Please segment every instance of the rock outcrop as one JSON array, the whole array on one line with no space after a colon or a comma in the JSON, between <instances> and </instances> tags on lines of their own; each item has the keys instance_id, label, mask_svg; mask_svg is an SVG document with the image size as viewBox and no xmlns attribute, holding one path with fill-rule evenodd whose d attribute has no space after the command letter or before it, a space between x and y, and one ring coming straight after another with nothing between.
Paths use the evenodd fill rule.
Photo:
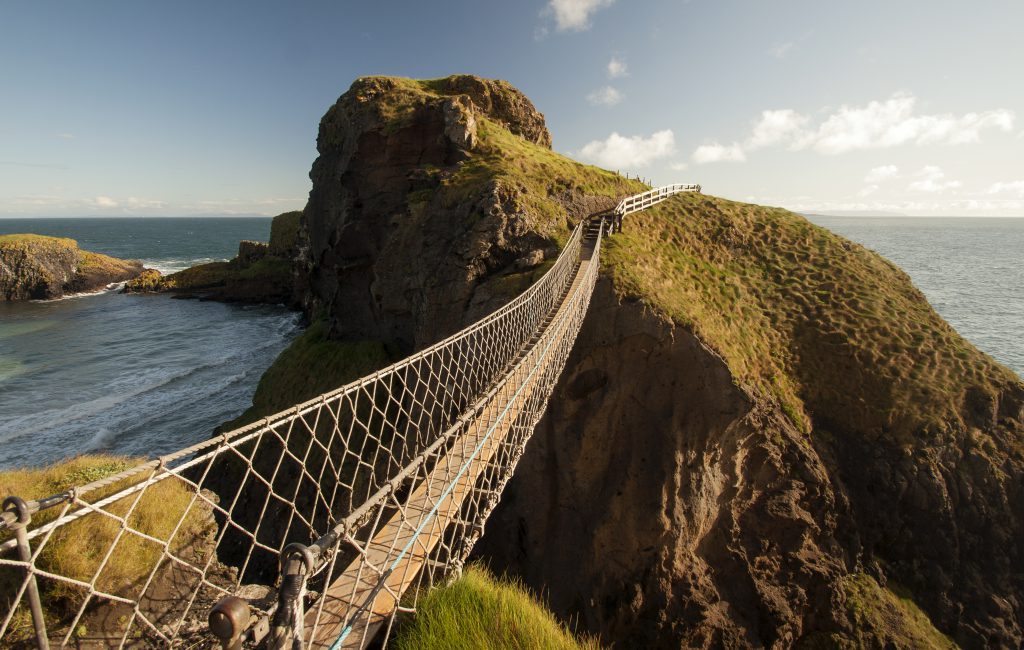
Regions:
<instances>
[{"instance_id":1,"label":"rock outcrop","mask_svg":"<svg viewBox=\"0 0 1024 650\"><path fill-rule=\"evenodd\" d=\"M503 131L548 148L551 140L542 116L524 95L505 82L461 76L424 82L384 77L359 78L322 119L318 139L319 155L310 174L313 186L304 216L309 242L309 312L323 310L329 317L332 337L350 339L385 339L410 352L461 327L468 319L501 302L480 300L479 309L465 313L482 279L507 269L513 261L538 248L554 249L553 233L569 224L564 217L547 232L537 228L536 217L523 208L523 190L512 176L506 182L486 169L499 166L498 149L483 131Z\"/></svg>"},{"instance_id":2,"label":"rock outcrop","mask_svg":"<svg viewBox=\"0 0 1024 650\"><path fill-rule=\"evenodd\" d=\"M1024 637L1024 521L1024 387L1021 380L970 345L939 318L903 273L883 259L786 211L688 195L631 218L602 253L603 276L576 346L544 416L476 551L483 562L520 576L560 614L619 647L919 647L949 644L946 634L965 647L1019 647ZM573 224L643 187L611 173L553 154L542 116L508 84L462 76L421 82L383 77L358 79L321 120L309 202L303 214L302 304L318 325L316 340L281 356L275 377L261 384L262 405L312 347L374 345L373 363L427 346L506 302L536 278ZM235 519L270 517L258 496L234 509ZM248 566L272 580L276 558L268 553ZM240 466L221 473L229 492L246 468ZM231 561L230 532L220 552Z\"/></svg>"},{"instance_id":3,"label":"rock outcrop","mask_svg":"<svg viewBox=\"0 0 1024 650\"><path fill-rule=\"evenodd\" d=\"M68 294L98 291L109 285L135 278L143 272L143 265L137 261L119 259L79 249L76 240L28 234L0 235L0 296L4 300L37 300L56 299Z\"/></svg>"},{"instance_id":4,"label":"rock outcrop","mask_svg":"<svg viewBox=\"0 0 1024 650\"><path fill-rule=\"evenodd\" d=\"M300 304L303 287L300 259L303 250L299 223L301 212L289 212L275 217L272 223L270 242L241 241L235 258L227 262L213 262L196 266L164 276L158 271L149 269L124 286L124 293L170 293L177 297L255 304L283 304L294 308Z\"/></svg>"}]
</instances>

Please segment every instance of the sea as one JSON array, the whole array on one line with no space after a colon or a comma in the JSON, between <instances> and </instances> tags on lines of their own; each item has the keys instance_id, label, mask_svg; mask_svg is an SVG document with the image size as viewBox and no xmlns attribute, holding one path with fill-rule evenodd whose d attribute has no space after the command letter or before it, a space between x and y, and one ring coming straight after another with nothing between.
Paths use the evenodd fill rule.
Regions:
<instances>
[{"instance_id":1,"label":"sea","mask_svg":"<svg viewBox=\"0 0 1024 650\"><path fill-rule=\"evenodd\" d=\"M106 452L147 458L167 453L208 438L216 426L240 414L250 403L260 376L300 330L299 315L279 307L233 305L109 291L45 302L0 303L0 469L40 465L83 453ZM874 250L903 268L942 316L975 345L1019 374L1024 373L1024 219L826 217L812 216L814 222ZM141 259L147 266L170 272L205 262L231 258L241 239L268 240L269 218L181 218L47 219L0 219L0 233L26 232L75 238L83 248L123 258Z\"/></svg>"},{"instance_id":2,"label":"sea","mask_svg":"<svg viewBox=\"0 0 1024 650\"><path fill-rule=\"evenodd\" d=\"M1020 377L1024 377L1024 218L939 217L842 217L808 216L811 221L877 252L903 269L942 317L975 346L1015 372Z\"/></svg>"},{"instance_id":3,"label":"sea","mask_svg":"<svg viewBox=\"0 0 1024 650\"><path fill-rule=\"evenodd\" d=\"M277 306L245 306L177 299L164 295L126 295L113 290L50 301L0 302L0 469L41 465L79 454L104 452L140 457L159 456L208 438L216 426L237 416L249 406L260 376L301 329L298 314ZM270 218L223 217L219 218L62 218L0 219L0 234L28 232L76 239L81 248L122 258L139 259L147 266L168 273L197 264L232 258L242 239L268 241Z\"/></svg>"}]
</instances>

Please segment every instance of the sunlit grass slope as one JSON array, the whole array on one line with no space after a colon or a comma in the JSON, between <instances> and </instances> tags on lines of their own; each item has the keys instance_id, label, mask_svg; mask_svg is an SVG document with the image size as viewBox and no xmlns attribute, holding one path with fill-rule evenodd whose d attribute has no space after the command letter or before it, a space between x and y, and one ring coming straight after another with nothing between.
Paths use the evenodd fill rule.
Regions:
<instances>
[{"instance_id":1,"label":"sunlit grass slope","mask_svg":"<svg viewBox=\"0 0 1024 650\"><path fill-rule=\"evenodd\" d=\"M957 334L933 309L904 272L880 256L786 210L734 202L705 195L689 194L672 198L654 209L628 217L624 233L610 238L601 261L621 292L642 298L673 319L692 328L703 340L725 358L737 379L761 394L774 395L801 429L809 430L812 417L816 427L891 436L903 440L916 435L940 435L949 423L962 418L966 402L992 398L1001 387L1020 380Z\"/></svg>"}]
</instances>

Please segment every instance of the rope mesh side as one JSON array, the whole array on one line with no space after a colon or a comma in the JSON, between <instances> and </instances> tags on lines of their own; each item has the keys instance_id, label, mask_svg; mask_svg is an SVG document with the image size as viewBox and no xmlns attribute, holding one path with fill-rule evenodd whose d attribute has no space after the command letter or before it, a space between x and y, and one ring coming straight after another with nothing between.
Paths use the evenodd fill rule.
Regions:
<instances>
[{"instance_id":1,"label":"rope mesh side","mask_svg":"<svg viewBox=\"0 0 1024 650\"><path fill-rule=\"evenodd\" d=\"M96 482L71 489L58 500L31 503L39 509L59 503L36 518L27 531L29 560L19 559L19 541L0 528L0 644L32 638L28 603L33 582L50 601L60 603L63 616L45 621L51 643L68 644L91 635L107 646L188 645L208 637L205 622L210 606L226 595L246 595L259 621L278 621L276 598L253 585L281 585L280 558L298 547L306 559L301 584L315 600L293 599L297 613L288 631L310 647L362 646L383 627L388 633L397 612L414 609L419 592L460 570L542 414L581 325L597 277L600 237L583 242L585 223L575 229L560 257L540 281L498 311L452 336L392 366L271 417ZM66 563L49 551L74 536L90 539L90 553ZM246 632L250 639L260 635L258 624Z\"/></svg>"}]
</instances>

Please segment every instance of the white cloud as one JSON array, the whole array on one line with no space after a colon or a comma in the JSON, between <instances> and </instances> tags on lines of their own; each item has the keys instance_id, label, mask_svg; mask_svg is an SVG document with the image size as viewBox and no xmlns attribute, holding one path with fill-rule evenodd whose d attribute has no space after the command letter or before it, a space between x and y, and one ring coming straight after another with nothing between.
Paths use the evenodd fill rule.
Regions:
<instances>
[{"instance_id":1,"label":"white cloud","mask_svg":"<svg viewBox=\"0 0 1024 650\"><path fill-rule=\"evenodd\" d=\"M106 209L115 208L119 206L119 203L115 200L109 197L105 196L98 196L93 199L93 203L95 207Z\"/></svg>"},{"instance_id":2,"label":"white cloud","mask_svg":"<svg viewBox=\"0 0 1024 650\"><path fill-rule=\"evenodd\" d=\"M895 165L884 165L872 168L865 176L864 181L870 184L878 183L898 177L899 173L899 168Z\"/></svg>"},{"instance_id":3,"label":"white cloud","mask_svg":"<svg viewBox=\"0 0 1024 650\"><path fill-rule=\"evenodd\" d=\"M587 101L593 105L600 105L610 107L619 104L623 99L623 95L616 88L609 86L605 86L587 95Z\"/></svg>"},{"instance_id":4,"label":"white cloud","mask_svg":"<svg viewBox=\"0 0 1024 650\"><path fill-rule=\"evenodd\" d=\"M779 43L775 44L769 49L769 53L773 56L780 59L785 57L797 44L793 42L787 42L783 43Z\"/></svg>"},{"instance_id":5,"label":"white cloud","mask_svg":"<svg viewBox=\"0 0 1024 650\"><path fill-rule=\"evenodd\" d=\"M997 109L979 113L971 112L957 117L951 114L919 115L914 114L917 99L911 95L899 93L884 101L873 101L864 106L857 107L843 106L829 117L815 130L808 133L793 144L796 149L808 147L825 154L838 154L856 150L891 147L907 144L962 144L980 141L980 133L983 129L994 128L1004 131L1012 130L1015 117L1013 112L1006 109Z\"/></svg>"},{"instance_id":6,"label":"white cloud","mask_svg":"<svg viewBox=\"0 0 1024 650\"><path fill-rule=\"evenodd\" d=\"M1003 181L994 183L986 190L986 194L997 194L1006 192L1011 193L1015 193L1024 198L1024 180L1017 180L1019 181L1001 182Z\"/></svg>"},{"instance_id":7,"label":"white cloud","mask_svg":"<svg viewBox=\"0 0 1024 650\"><path fill-rule=\"evenodd\" d=\"M607 73L609 78L620 78L628 75L628 68L626 63L617 57L613 56L607 66Z\"/></svg>"},{"instance_id":8,"label":"white cloud","mask_svg":"<svg viewBox=\"0 0 1024 650\"><path fill-rule=\"evenodd\" d=\"M734 143L728 146L719 144L718 142L699 146L692 154L692 159L695 163L700 164L715 162L742 162L746 160L746 156L740 144Z\"/></svg>"},{"instance_id":9,"label":"white cloud","mask_svg":"<svg viewBox=\"0 0 1024 650\"><path fill-rule=\"evenodd\" d=\"M59 133L55 134L57 138L69 140L76 139L76 135L69 133Z\"/></svg>"},{"instance_id":10,"label":"white cloud","mask_svg":"<svg viewBox=\"0 0 1024 650\"><path fill-rule=\"evenodd\" d=\"M810 149L823 154L840 154L857 150L894 147L907 144L926 145L932 144L951 145L979 142L983 130L1013 131L1015 116L1013 111L1001 108L982 112L970 112L962 115L944 114L919 115L915 113L917 97L899 92L886 100L870 102L863 106L843 106L829 115L818 125L806 128L811 119L791 109L765 110L755 122L750 135L743 143L726 148L716 145L702 147L694 155L695 159L722 160L725 154L729 160L744 160L747 151L768 146L786 146L792 150Z\"/></svg>"},{"instance_id":11,"label":"white cloud","mask_svg":"<svg viewBox=\"0 0 1024 650\"><path fill-rule=\"evenodd\" d=\"M611 5L615 0L550 0L543 13L554 16L557 31L581 31L590 28L590 16L598 10Z\"/></svg>"},{"instance_id":12,"label":"white cloud","mask_svg":"<svg viewBox=\"0 0 1024 650\"><path fill-rule=\"evenodd\" d=\"M688 169L689 165L684 162L674 162L670 164L670 168L674 171L684 171Z\"/></svg>"},{"instance_id":13,"label":"white cloud","mask_svg":"<svg viewBox=\"0 0 1024 650\"><path fill-rule=\"evenodd\" d=\"M863 188L858 194L858 196L865 197L875 193L879 188L879 186L875 184L869 185Z\"/></svg>"},{"instance_id":14,"label":"white cloud","mask_svg":"<svg viewBox=\"0 0 1024 650\"><path fill-rule=\"evenodd\" d=\"M931 193L940 193L950 189L955 189L961 186L960 181L949 181L945 180L945 174L938 166L926 166L914 175L920 180L910 183L907 189L911 191Z\"/></svg>"},{"instance_id":15,"label":"white cloud","mask_svg":"<svg viewBox=\"0 0 1024 650\"><path fill-rule=\"evenodd\" d=\"M797 212L823 214L864 213L917 216L943 215L950 216L1020 216L1024 207L1024 199L991 199L985 200L961 198L941 200L930 197L926 200L887 201L883 200L855 200L839 201L823 200L805 196L782 197L778 196L748 196L743 199L749 202L770 205L780 205Z\"/></svg>"},{"instance_id":16,"label":"white cloud","mask_svg":"<svg viewBox=\"0 0 1024 650\"><path fill-rule=\"evenodd\" d=\"M607 168L619 169L645 166L654 160L673 155L675 151L675 138L672 130L663 130L654 133L647 137L639 136L626 137L614 132L606 140L595 140L585 145L579 152L580 157Z\"/></svg>"},{"instance_id":17,"label":"white cloud","mask_svg":"<svg viewBox=\"0 0 1024 650\"><path fill-rule=\"evenodd\" d=\"M126 207L133 209L146 209L163 208L166 204L164 201L134 197L128 197L125 201Z\"/></svg>"},{"instance_id":18,"label":"white cloud","mask_svg":"<svg viewBox=\"0 0 1024 650\"><path fill-rule=\"evenodd\" d=\"M790 108L781 110L768 110L762 111L761 117L754 125L752 133L745 146L748 150L770 146L790 140L798 135L808 119Z\"/></svg>"}]
</instances>

